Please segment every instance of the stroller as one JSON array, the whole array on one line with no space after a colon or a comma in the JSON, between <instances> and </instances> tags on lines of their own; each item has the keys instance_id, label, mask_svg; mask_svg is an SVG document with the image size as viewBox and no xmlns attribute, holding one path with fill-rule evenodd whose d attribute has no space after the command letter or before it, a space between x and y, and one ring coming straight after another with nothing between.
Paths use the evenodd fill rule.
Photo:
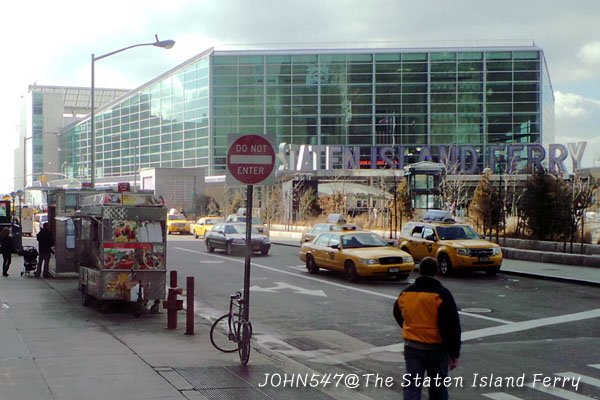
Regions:
<instances>
[{"instance_id":1,"label":"stroller","mask_svg":"<svg viewBox=\"0 0 600 400\"><path fill-rule=\"evenodd\" d=\"M39 253L35 247L31 246L23 246L23 250L22 252L24 265L23 266L23 271L21 272L21 276L26 274L29 276L31 272L36 270L37 266L37 261Z\"/></svg>"}]
</instances>

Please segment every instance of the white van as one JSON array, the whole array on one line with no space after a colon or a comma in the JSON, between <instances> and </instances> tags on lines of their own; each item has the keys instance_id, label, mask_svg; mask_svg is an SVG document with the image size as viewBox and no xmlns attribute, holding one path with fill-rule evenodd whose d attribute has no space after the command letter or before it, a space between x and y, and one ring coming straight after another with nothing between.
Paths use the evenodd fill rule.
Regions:
<instances>
[{"instance_id":1,"label":"white van","mask_svg":"<svg viewBox=\"0 0 600 400\"><path fill-rule=\"evenodd\" d=\"M34 215L33 228L32 236L36 236L37 234L41 229L44 223L48 222L48 214L46 213L38 213Z\"/></svg>"}]
</instances>

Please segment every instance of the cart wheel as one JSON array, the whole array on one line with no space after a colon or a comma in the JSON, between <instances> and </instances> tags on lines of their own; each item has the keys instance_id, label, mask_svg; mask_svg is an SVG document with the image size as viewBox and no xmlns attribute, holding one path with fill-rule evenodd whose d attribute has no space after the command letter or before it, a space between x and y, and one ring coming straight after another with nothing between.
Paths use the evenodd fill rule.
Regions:
<instances>
[{"instance_id":1,"label":"cart wheel","mask_svg":"<svg viewBox=\"0 0 600 400\"><path fill-rule=\"evenodd\" d=\"M159 311L160 300L156 299L153 304L150 308L150 313L155 314L157 314Z\"/></svg>"},{"instance_id":2,"label":"cart wheel","mask_svg":"<svg viewBox=\"0 0 600 400\"><path fill-rule=\"evenodd\" d=\"M24 274L24 273L22 270L20 274L22 277Z\"/></svg>"},{"instance_id":3,"label":"cart wheel","mask_svg":"<svg viewBox=\"0 0 600 400\"><path fill-rule=\"evenodd\" d=\"M99 312L102 314L106 314L109 312L110 308L109 304L106 302L102 302L99 308Z\"/></svg>"}]
</instances>

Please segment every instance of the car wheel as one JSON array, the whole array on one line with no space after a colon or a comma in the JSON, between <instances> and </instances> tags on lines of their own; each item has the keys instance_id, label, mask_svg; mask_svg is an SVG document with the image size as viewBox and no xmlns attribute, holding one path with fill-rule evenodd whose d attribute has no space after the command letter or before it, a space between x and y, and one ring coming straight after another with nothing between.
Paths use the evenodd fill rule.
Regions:
<instances>
[{"instance_id":1,"label":"car wheel","mask_svg":"<svg viewBox=\"0 0 600 400\"><path fill-rule=\"evenodd\" d=\"M453 269L452 264L450 259L447 255L443 254L442 254L439 259L439 263L440 273L441 275L446 276L450 275L453 271Z\"/></svg>"},{"instance_id":2,"label":"car wheel","mask_svg":"<svg viewBox=\"0 0 600 400\"><path fill-rule=\"evenodd\" d=\"M199 237L199 236L196 232L195 230L193 234L195 239L198 239Z\"/></svg>"},{"instance_id":3,"label":"car wheel","mask_svg":"<svg viewBox=\"0 0 600 400\"><path fill-rule=\"evenodd\" d=\"M233 251L232 246L230 242L227 242L226 245L225 251L227 255L232 255Z\"/></svg>"},{"instance_id":4,"label":"car wheel","mask_svg":"<svg viewBox=\"0 0 600 400\"><path fill-rule=\"evenodd\" d=\"M207 240L205 241L208 252L210 253L214 252L214 248L209 240Z\"/></svg>"},{"instance_id":5,"label":"car wheel","mask_svg":"<svg viewBox=\"0 0 600 400\"><path fill-rule=\"evenodd\" d=\"M306 267L309 273L313 274L317 274L319 272L319 268L316 264L313 257L311 255L307 255L306 260Z\"/></svg>"},{"instance_id":6,"label":"car wheel","mask_svg":"<svg viewBox=\"0 0 600 400\"><path fill-rule=\"evenodd\" d=\"M348 263L347 261L344 270L346 279L350 282L358 282L359 280L359 276L356 270L356 267L353 262L349 261Z\"/></svg>"},{"instance_id":7,"label":"car wheel","mask_svg":"<svg viewBox=\"0 0 600 400\"><path fill-rule=\"evenodd\" d=\"M493 276L497 274L499 272L500 268L501 267L493 267L495 268L486 269L485 271L487 275Z\"/></svg>"},{"instance_id":8,"label":"car wheel","mask_svg":"<svg viewBox=\"0 0 600 400\"><path fill-rule=\"evenodd\" d=\"M267 248L261 248L260 253L263 257L264 256L268 255L269 251L269 249Z\"/></svg>"}]
</instances>

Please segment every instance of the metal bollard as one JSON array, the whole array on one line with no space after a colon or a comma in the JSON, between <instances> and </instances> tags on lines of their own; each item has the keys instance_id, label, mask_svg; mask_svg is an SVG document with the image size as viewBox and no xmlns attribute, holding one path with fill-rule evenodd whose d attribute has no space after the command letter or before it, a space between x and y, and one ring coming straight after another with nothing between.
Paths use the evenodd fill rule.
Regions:
<instances>
[{"instance_id":1,"label":"metal bollard","mask_svg":"<svg viewBox=\"0 0 600 400\"><path fill-rule=\"evenodd\" d=\"M194 277L187 277L186 282L186 335L194 335L194 301L195 281Z\"/></svg>"},{"instance_id":2,"label":"metal bollard","mask_svg":"<svg viewBox=\"0 0 600 400\"><path fill-rule=\"evenodd\" d=\"M170 286L171 286L168 290L167 300L163 301L163 309L167 309L167 329L177 329L177 311L182 310L183 308L183 300L178 300L177 297L178 295L182 294L182 289L177 287L177 271L170 271Z\"/></svg>"}]
</instances>

